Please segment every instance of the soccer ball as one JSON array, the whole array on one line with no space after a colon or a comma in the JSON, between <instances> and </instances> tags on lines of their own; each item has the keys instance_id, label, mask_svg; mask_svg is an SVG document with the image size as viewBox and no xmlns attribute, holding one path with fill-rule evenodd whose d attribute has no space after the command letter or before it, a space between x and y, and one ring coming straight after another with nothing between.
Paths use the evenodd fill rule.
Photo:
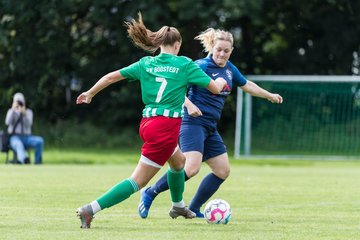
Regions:
<instances>
[{"instance_id":1,"label":"soccer ball","mask_svg":"<svg viewBox=\"0 0 360 240\"><path fill-rule=\"evenodd\" d=\"M219 224L227 224L231 218L232 211L231 210L229 203L222 199L214 199L207 203L205 207L204 212L204 217L208 223Z\"/></svg>"}]
</instances>

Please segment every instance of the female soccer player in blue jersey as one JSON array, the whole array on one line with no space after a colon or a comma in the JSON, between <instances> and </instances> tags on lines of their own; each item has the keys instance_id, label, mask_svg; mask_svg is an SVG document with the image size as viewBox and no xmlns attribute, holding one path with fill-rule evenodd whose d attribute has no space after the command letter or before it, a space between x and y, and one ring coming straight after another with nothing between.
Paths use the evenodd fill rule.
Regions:
<instances>
[{"instance_id":1,"label":"female soccer player in blue jersey","mask_svg":"<svg viewBox=\"0 0 360 240\"><path fill-rule=\"evenodd\" d=\"M180 147L186 157L185 170L185 180L187 180L195 175L199 172L202 161L206 162L213 172L204 177L198 189L189 206L190 210L196 213L196 217L203 217L203 213L200 210L201 206L217 191L219 187L229 175L230 169L226 147L217 129L217 124L220 118L226 97L230 94L233 84L240 86L242 90L254 96L267 99L273 103L282 103L283 99L280 95L271 93L263 89L251 81L247 80L233 64L229 60L231 54L233 50L233 35L229 32L210 28L198 35L195 39L200 40L204 47L204 51L210 53L207 57L196 61L206 74L213 78L218 77L222 77L227 80L227 85L220 94L213 94L204 88L193 85L189 86L188 97L185 102L185 113L181 127L180 134ZM146 218L153 200L159 193L169 189L166 174L154 185L141 191L141 197L138 209L139 214L142 218Z\"/></svg>"},{"instance_id":2,"label":"female soccer player in blue jersey","mask_svg":"<svg viewBox=\"0 0 360 240\"><path fill-rule=\"evenodd\" d=\"M140 161L130 177L117 184L91 203L77 209L77 213L81 221L81 228L90 228L91 222L95 213L119 203L126 199L135 192L144 187L167 161L170 167L167 173L172 202L172 207L169 213L170 217L175 218L182 216L186 218L193 218L197 215L186 207L183 200L184 182L184 170L185 158L178 146L178 139L183 113L182 109L185 99L185 93L189 84L193 84L208 88L212 93L217 94L225 87L226 81L222 78L218 78L214 81L207 75L193 62L188 58L177 55L181 45L181 36L177 28L165 26L156 32L152 32L146 28L139 13L139 21L126 22L129 36L135 45L145 50L153 53L160 47L160 54L153 57L144 57L131 65L103 76L93 87L79 95L76 104L89 103L96 94L111 84L124 79L139 80L141 85L142 99L145 105L139 131L141 137L144 142L141 151Z\"/></svg>"}]
</instances>

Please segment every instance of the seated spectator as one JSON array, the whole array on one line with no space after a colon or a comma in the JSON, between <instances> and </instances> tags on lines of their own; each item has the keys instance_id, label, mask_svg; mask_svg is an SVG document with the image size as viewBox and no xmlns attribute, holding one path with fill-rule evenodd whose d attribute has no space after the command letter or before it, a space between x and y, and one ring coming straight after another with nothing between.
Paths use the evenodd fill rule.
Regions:
<instances>
[{"instance_id":1,"label":"seated spectator","mask_svg":"<svg viewBox=\"0 0 360 240\"><path fill-rule=\"evenodd\" d=\"M5 123L8 127L8 132L11 136L9 142L11 148L17 156L18 164L25 164L30 163L29 157L26 150L28 148L33 148L35 151L35 164L42 164L42 158L44 145L44 141L41 136L37 136L31 135L31 129L33 122L33 114L32 109L26 108L25 99L24 95L21 93L17 93L13 96L13 100L12 107L8 111L6 116Z\"/></svg>"}]
</instances>

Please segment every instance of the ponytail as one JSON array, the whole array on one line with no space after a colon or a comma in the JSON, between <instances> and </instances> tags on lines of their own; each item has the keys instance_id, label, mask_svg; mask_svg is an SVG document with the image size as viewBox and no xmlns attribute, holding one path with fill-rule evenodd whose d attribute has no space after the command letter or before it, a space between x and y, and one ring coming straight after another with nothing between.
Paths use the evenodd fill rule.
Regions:
<instances>
[{"instance_id":1,"label":"ponytail","mask_svg":"<svg viewBox=\"0 0 360 240\"><path fill-rule=\"evenodd\" d=\"M159 30L157 32L153 32L146 28L146 26L144 25L141 13L139 11L138 16L139 18L137 22L134 18L129 22L125 22L125 26L127 27L127 31L130 38L131 38L134 45L146 51L153 53L162 45L172 45L176 42L181 42L181 36L179 32L176 28L172 27L164 26Z\"/></svg>"}]
</instances>

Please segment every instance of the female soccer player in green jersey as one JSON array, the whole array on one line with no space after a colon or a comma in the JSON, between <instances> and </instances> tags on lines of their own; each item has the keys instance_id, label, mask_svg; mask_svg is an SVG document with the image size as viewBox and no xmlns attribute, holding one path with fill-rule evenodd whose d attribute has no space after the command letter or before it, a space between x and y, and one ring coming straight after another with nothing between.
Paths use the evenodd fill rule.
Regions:
<instances>
[{"instance_id":1,"label":"female soccer player in green jersey","mask_svg":"<svg viewBox=\"0 0 360 240\"><path fill-rule=\"evenodd\" d=\"M139 132L144 143L141 150L141 156L137 166L130 177L115 185L94 201L77 209L77 213L81 221L81 228L89 228L94 215L99 211L112 206L121 202L146 185L165 163L169 162L168 180L172 202L172 207L169 213L170 217L175 218L182 216L186 218L194 218L196 215L186 207L183 200L184 182L184 170L185 158L178 146L178 141L180 126L183 114L182 108L185 100L186 89L189 84L194 84L208 89L215 94L219 94L226 84L224 78L219 78L214 81L208 76L193 62L187 57L177 56L182 40L179 31L173 27L164 26L156 32L152 32L145 27L140 12L138 21L125 22L129 36L135 45L149 52L153 53L160 47L160 54L154 57L144 57L129 66L105 75L89 90L80 94L76 100L76 104L89 103L96 94L111 84L124 79L140 80L141 85L142 99L145 105L142 115Z\"/></svg>"}]
</instances>

